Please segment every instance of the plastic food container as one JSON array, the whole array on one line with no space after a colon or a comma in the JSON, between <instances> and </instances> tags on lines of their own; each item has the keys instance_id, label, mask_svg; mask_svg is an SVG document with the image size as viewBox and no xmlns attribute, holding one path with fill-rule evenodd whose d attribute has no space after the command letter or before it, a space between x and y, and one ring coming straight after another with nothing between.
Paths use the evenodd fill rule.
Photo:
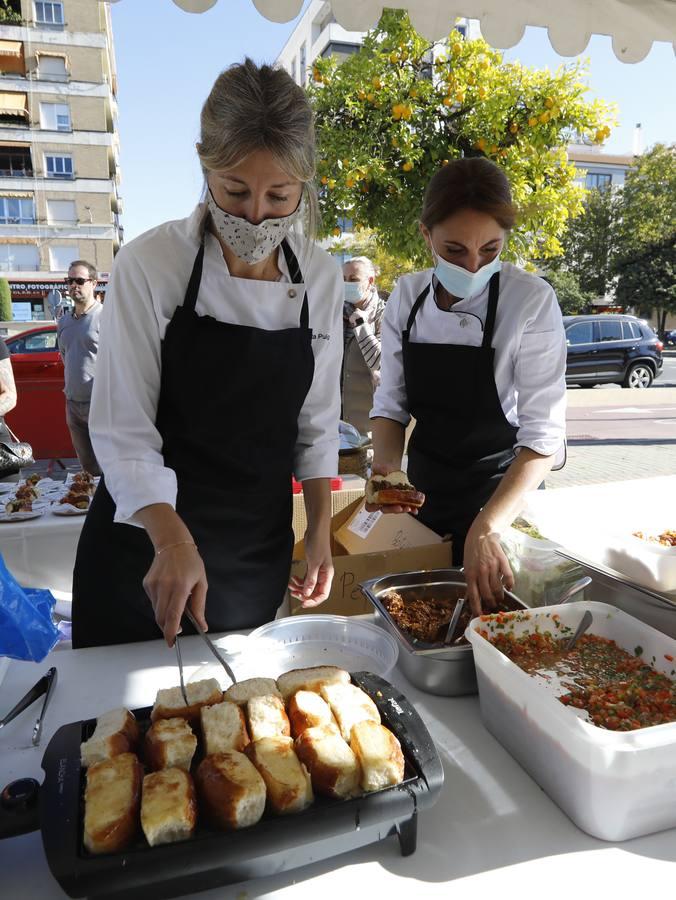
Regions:
<instances>
[{"instance_id":1,"label":"plastic food container","mask_svg":"<svg viewBox=\"0 0 676 900\"><path fill-rule=\"evenodd\" d=\"M317 614L293 616L275 620L253 631L234 664L238 679L253 677L276 677L291 669L325 665L334 665L350 671L368 671L386 678L397 662L398 648L396 641L376 625L353 617Z\"/></svg>"},{"instance_id":2,"label":"plastic food container","mask_svg":"<svg viewBox=\"0 0 676 900\"><path fill-rule=\"evenodd\" d=\"M464 595L466 583L460 569L446 569L413 572L384 576L360 584L361 591L374 607L376 623L396 640L399 651L398 666L412 684L426 692L443 696L455 696L475 693L477 689L475 670L471 645L447 646L416 641L400 628L389 614L382 601L383 595L392 590L396 591L405 599L413 595L424 600L456 600ZM522 609L523 605L517 597L506 592L507 604L514 609Z\"/></svg>"},{"instance_id":3,"label":"plastic food container","mask_svg":"<svg viewBox=\"0 0 676 900\"><path fill-rule=\"evenodd\" d=\"M667 530L676 530L676 511L668 515L642 522L638 521L629 529L620 532L616 526L612 529L609 542L602 550L601 562L624 575L637 583L657 591L669 592L676 589L676 547L668 547L634 536L633 531L640 531L649 536L656 536Z\"/></svg>"},{"instance_id":4,"label":"plastic food container","mask_svg":"<svg viewBox=\"0 0 676 900\"><path fill-rule=\"evenodd\" d=\"M555 681L549 682L529 676L480 635L481 630L495 633L497 621L474 618L465 632L474 649L482 719L489 730L579 828L593 836L608 841L621 841L676 826L676 722L625 732L610 731L590 724L585 712L564 706L556 698L567 690ZM587 608L595 617L588 633L609 638L632 654L640 647L642 659L672 679L676 674L676 641L610 605L590 602L551 606L502 616L507 628L517 635L552 629L552 614L557 614L563 626L576 627Z\"/></svg>"},{"instance_id":5,"label":"plastic food container","mask_svg":"<svg viewBox=\"0 0 676 900\"><path fill-rule=\"evenodd\" d=\"M510 564L515 578L514 592L527 607L542 606L554 603L563 592L580 574L579 565L564 559L556 553L560 545L548 539L533 537L514 527L510 527L502 536L501 543Z\"/></svg>"}]
</instances>

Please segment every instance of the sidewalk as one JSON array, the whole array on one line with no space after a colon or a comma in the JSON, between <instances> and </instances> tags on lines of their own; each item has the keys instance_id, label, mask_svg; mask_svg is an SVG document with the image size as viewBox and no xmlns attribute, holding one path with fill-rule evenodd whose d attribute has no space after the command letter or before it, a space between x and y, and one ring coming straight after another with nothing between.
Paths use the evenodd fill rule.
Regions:
<instances>
[{"instance_id":1,"label":"sidewalk","mask_svg":"<svg viewBox=\"0 0 676 900\"><path fill-rule=\"evenodd\" d=\"M613 441L592 440L588 441L571 441L568 445L568 454L566 466L560 471L552 472L546 477L545 482L547 488L567 487L585 484L628 480L676 474L676 441L650 442L613 440Z\"/></svg>"}]
</instances>

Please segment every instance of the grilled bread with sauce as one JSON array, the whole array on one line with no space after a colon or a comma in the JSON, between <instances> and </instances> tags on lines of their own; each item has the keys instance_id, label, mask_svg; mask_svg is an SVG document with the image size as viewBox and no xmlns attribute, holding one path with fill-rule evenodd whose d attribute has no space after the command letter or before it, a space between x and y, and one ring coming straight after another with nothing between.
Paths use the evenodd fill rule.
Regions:
<instances>
[{"instance_id":1,"label":"grilled bread with sauce","mask_svg":"<svg viewBox=\"0 0 676 900\"><path fill-rule=\"evenodd\" d=\"M230 751L206 757L199 765L196 775L197 788L201 806L207 816L215 826L225 830L239 829L255 825L260 819L265 809L266 797L266 786L260 774L250 760L243 754L236 751Z\"/></svg>"},{"instance_id":2,"label":"grilled bread with sauce","mask_svg":"<svg viewBox=\"0 0 676 900\"><path fill-rule=\"evenodd\" d=\"M197 746L197 739L188 723L185 719L177 717L169 719L159 719L151 726L146 735L144 751L145 761L149 768L153 770L160 770L168 768L177 768L189 771Z\"/></svg>"},{"instance_id":3,"label":"grilled bread with sauce","mask_svg":"<svg viewBox=\"0 0 676 900\"><path fill-rule=\"evenodd\" d=\"M125 849L134 839L138 831L143 768L133 753L124 753L92 765L87 771L87 782L85 792L84 832L83 837L85 848L92 854L113 853Z\"/></svg>"},{"instance_id":4,"label":"grilled bread with sauce","mask_svg":"<svg viewBox=\"0 0 676 900\"><path fill-rule=\"evenodd\" d=\"M371 721L363 721L353 725L351 747L357 758L361 767L361 786L364 791L370 792L400 783L404 777L404 757L398 740L386 727Z\"/></svg>"},{"instance_id":5,"label":"grilled bread with sauce","mask_svg":"<svg viewBox=\"0 0 676 900\"><path fill-rule=\"evenodd\" d=\"M328 684L321 687L321 695L329 705L338 724L343 739L350 744L352 728L356 723L368 720L379 724L381 720L377 707L371 698L359 688L351 684Z\"/></svg>"},{"instance_id":6,"label":"grilled bread with sauce","mask_svg":"<svg viewBox=\"0 0 676 900\"><path fill-rule=\"evenodd\" d=\"M135 718L131 712L124 708L117 708L98 717L95 729L91 737L85 742L81 744L81 762L84 767L88 767L97 763L121 754L132 752L136 749L140 737L139 728Z\"/></svg>"},{"instance_id":7,"label":"grilled bread with sauce","mask_svg":"<svg viewBox=\"0 0 676 900\"><path fill-rule=\"evenodd\" d=\"M192 683L186 684L186 692L188 700L188 706L186 706L180 687L175 687L159 690L151 714L151 721L155 722L159 719L179 717L195 723L199 721L199 712L202 706L215 704L221 702L223 695L217 679L212 678Z\"/></svg>"},{"instance_id":8,"label":"grilled bread with sauce","mask_svg":"<svg viewBox=\"0 0 676 900\"><path fill-rule=\"evenodd\" d=\"M346 799L360 793L361 769L356 756L334 726L316 726L306 728L295 742L295 750L299 759L309 770L314 791L319 794L340 799Z\"/></svg>"},{"instance_id":9,"label":"grilled bread with sauce","mask_svg":"<svg viewBox=\"0 0 676 900\"><path fill-rule=\"evenodd\" d=\"M275 695L281 698L282 696L278 688L275 680L271 678L250 678L234 684L227 689L223 699L237 704L244 707L251 697Z\"/></svg>"},{"instance_id":10,"label":"grilled bread with sauce","mask_svg":"<svg viewBox=\"0 0 676 900\"><path fill-rule=\"evenodd\" d=\"M252 741L267 737L281 736L282 737L290 737L290 726L283 702L279 697L273 695L252 697L247 704L247 712L249 731Z\"/></svg>"},{"instance_id":11,"label":"grilled bread with sauce","mask_svg":"<svg viewBox=\"0 0 676 900\"><path fill-rule=\"evenodd\" d=\"M338 733L336 724L330 708L324 699L317 693L310 691L298 691L288 700L287 711L290 724L292 738L297 739L306 729L318 726L325 726L333 729Z\"/></svg>"},{"instance_id":12,"label":"grilled bread with sauce","mask_svg":"<svg viewBox=\"0 0 676 900\"><path fill-rule=\"evenodd\" d=\"M181 768L168 768L146 775L143 781L141 809L141 823L143 831L150 846L175 842L191 837L195 829L197 818L197 808L195 790L191 776Z\"/></svg>"},{"instance_id":13,"label":"grilled bread with sauce","mask_svg":"<svg viewBox=\"0 0 676 900\"><path fill-rule=\"evenodd\" d=\"M303 690L318 692L323 684L332 683L340 683L349 684L351 679L348 672L335 666L319 666L308 668L292 670L279 676L277 680L277 685L285 701L298 691Z\"/></svg>"},{"instance_id":14,"label":"grilled bread with sauce","mask_svg":"<svg viewBox=\"0 0 676 900\"><path fill-rule=\"evenodd\" d=\"M310 775L307 769L300 761L295 753L292 739L287 737L265 737L251 743L245 751L264 780L267 789L268 803L272 811L278 814L283 814L299 812L311 804L313 800L313 795Z\"/></svg>"},{"instance_id":15,"label":"grilled bread with sauce","mask_svg":"<svg viewBox=\"0 0 676 900\"><path fill-rule=\"evenodd\" d=\"M234 750L242 752L250 741L243 712L239 706L233 702L224 701L218 704L203 707L200 711L201 725L206 755Z\"/></svg>"}]
</instances>

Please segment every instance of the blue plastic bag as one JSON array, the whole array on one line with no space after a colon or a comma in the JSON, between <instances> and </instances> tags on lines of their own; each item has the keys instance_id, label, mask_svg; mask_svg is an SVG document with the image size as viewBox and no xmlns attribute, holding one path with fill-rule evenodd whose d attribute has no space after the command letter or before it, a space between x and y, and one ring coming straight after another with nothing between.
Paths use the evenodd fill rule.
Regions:
<instances>
[{"instance_id":1,"label":"blue plastic bag","mask_svg":"<svg viewBox=\"0 0 676 900\"><path fill-rule=\"evenodd\" d=\"M59 640L59 633L51 618L51 613L56 600L49 591L21 587L11 574L0 555L0 657L4 656L20 660L41 662Z\"/></svg>"}]
</instances>

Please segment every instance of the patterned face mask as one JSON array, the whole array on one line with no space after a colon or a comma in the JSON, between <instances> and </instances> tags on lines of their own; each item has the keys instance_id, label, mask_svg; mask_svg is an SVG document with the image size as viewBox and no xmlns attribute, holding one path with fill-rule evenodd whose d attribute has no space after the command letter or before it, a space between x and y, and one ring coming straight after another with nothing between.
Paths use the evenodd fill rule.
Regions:
<instances>
[{"instance_id":1,"label":"patterned face mask","mask_svg":"<svg viewBox=\"0 0 676 900\"><path fill-rule=\"evenodd\" d=\"M239 258L250 265L257 263L268 257L282 242L296 222L302 217L304 208L304 194L295 211L289 215L283 217L267 219L258 224L254 224L245 219L234 216L221 209L216 203L210 190L208 194L208 208L215 227L219 235Z\"/></svg>"}]
</instances>

